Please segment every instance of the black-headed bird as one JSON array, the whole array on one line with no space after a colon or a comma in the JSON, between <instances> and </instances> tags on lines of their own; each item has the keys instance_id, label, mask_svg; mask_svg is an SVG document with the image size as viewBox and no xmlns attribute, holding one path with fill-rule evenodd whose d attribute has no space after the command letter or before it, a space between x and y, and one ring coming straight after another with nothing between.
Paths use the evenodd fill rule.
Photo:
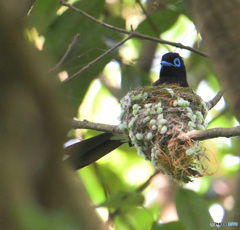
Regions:
<instances>
[{"instance_id":1,"label":"black-headed bird","mask_svg":"<svg viewBox=\"0 0 240 230\"><path fill-rule=\"evenodd\" d=\"M118 135L110 133L103 133L88 139L79 142L65 148L65 152L69 157L65 161L73 165L74 169L79 169L84 167L94 162L107 154L120 146L124 143L129 142L129 137L125 135ZM170 84L179 84L180 87L188 87L186 75L186 70L183 61L182 57L177 53L169 52L162 56L161 64L162 66L159 77L157 81L153 83L153 86L157 86L157 85L165 83Z\"/></svg>"},{"instance_id":2,"label":"black-headed bird","mask_svg":"<svg viewBox=\"0 0 240 230\"><path fill-rule=\"evenodd\" d=\"M169 52L162 56L162 59L160 65L161 63L162 67L160 71L159 78L156 82L153 83L154 86L165 83L174 84L178 84L182 87L188 87L187 79L186 70L182 57L177 53L175 53Z\"/></svg>"}]
</instances>

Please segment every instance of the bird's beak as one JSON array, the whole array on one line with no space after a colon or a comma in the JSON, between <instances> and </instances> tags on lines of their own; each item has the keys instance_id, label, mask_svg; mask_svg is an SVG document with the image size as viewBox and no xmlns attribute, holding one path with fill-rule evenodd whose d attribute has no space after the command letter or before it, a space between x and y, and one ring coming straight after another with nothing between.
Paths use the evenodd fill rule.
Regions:
<instances>
[{"instance_id":1,"label":"bird's beak","mask_svg":"<svg viewBox=\"0 0 240 230\"><path fill-rule=\"evenodd\" d=\"M163 66L175 66L173 64L165 61L162 61L160 64Z\"/></svg>"}]
</instances>

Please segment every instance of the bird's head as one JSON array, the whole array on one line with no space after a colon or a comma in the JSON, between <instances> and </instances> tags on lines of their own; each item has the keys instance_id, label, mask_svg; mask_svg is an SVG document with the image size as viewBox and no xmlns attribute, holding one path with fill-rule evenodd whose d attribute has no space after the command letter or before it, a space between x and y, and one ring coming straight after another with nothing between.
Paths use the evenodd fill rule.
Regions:
<instances>
[{"instance_id":1,"label":"bird's head","mask_svg":"<svg viewBox=\"0 0 240 230\"><path fill-rule=\"evenodd\" d=\"M180 69L185 67L184 66L184 65L182 57L177 53L175 53L169 52L162 56L162 59L160 64L164 67L176 67L174 68L167 68L165 69L174 70L176 68Z\"/></svg>"},{"instance_id":2,"label":"bird's head","mask_svg":"<svg viewBox=\"0 0 240 230\"><path fill-rule=\"evenodd\" d=\"M173 83L178 84L183 87L188 87L187 79L186 75L186 71L184 63L182 58L178 53L174 53L170 52L162 56L161 64L162 66L160 73L160 78L157 84L154 85L156 85L162 83Z\"/></svg>"}]
</instances>

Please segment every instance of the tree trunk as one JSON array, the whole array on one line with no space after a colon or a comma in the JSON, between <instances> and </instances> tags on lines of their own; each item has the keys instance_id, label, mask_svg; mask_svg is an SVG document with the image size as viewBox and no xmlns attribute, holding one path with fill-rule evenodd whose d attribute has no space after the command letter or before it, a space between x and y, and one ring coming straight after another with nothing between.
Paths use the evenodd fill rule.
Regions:
<instances>
[{"instance_id":1,"label":"tree trunk","mask_svg":"<svg viewBox=\"0 0 240 230\"><path fill-rule=\"evenodd\" d=\"M239 121L240 119L240 47L240 31L239 27L240 17L240 0L221 0L223 1L215 0L188 0L189 3L192 10L194 20L197 28L200 32L203 38L204 45L208 54L209 54L216 73L216 77L217 77L221 86L225 88L227 102L232 109ZM231 214L225 218L225 221L237 222L240 223L240 212L239 214L240 200L239 192L240 186L240 174L236 181L235 204Z\"/></svg>"},{"instance_id":2,"label":"tree trunk","mask_svg":"<svg viewBox=\"0 0 240 230\"><path fill-rule=\"evenodd\" d=\"M220 1L216 0L189 0L193 15L194 20L197 28L200 32L203 38L203 42L207 52L210 55L211 61L214 67L216 74L221 86L226 90L226 98L230 106L239 120L240 120L240 80L240 70L239 66L240 60L240 31L239 27L240 17L240 4L239 0L224 0Z\"/></svg>"},{"instance_id":3,"label":"tree trunk","mask_svg":"<svg viewBox=\"0 0 240 230\"><path fill-rule=\"evenodd\" d=\"M63 110L57 106L59 99L56 95L56 89L45 78L46 68L33 52L23 38L24 36L21 13L15 14L15 10L11 11L11 7L18 8L10 1L0 2L0 26L1 30L0 41L0 143L0 157L1 161L0 172L0 223L1 229L57 229L60 223L65 224L67 229L104 229L103 224L90 206L89 201L83 186L74 175L73 171L62 163L62 146L67 131L65 122L62 118ZM19 1L20 5L24 3Z\"/></svg>"}]
</instances>

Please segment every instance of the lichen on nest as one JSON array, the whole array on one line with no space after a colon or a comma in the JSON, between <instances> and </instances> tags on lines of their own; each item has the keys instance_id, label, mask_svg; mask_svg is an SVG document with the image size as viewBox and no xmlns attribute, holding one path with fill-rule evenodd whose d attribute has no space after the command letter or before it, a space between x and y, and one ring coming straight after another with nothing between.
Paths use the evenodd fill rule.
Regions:
<instances>
[{"instance_id":1,"label":"lichen on nest","mask_svg":"<svg viewBox=\"0 0 240 230\"><path fill-rule=\"evenodd\" d=\"M177 138L180 133L185 133L194 129L200 130L205 129L206 124L205 119L207 112L206 104L191 88L185 87L180 87L177 85L170 85L162 84L157 86L149 86L141 87L128 93L121 101L120 127L129 137L132 143L137 149L139 155L152 162L153 166L157 167L165 174L170 176L177 181L181 181L186 183L190 181L192 177L202 176L203 174L207 174L207 169L202 165L202 160L205 156L198 142L190 139L184 142Z\"/></svg>"}]
</instances>

